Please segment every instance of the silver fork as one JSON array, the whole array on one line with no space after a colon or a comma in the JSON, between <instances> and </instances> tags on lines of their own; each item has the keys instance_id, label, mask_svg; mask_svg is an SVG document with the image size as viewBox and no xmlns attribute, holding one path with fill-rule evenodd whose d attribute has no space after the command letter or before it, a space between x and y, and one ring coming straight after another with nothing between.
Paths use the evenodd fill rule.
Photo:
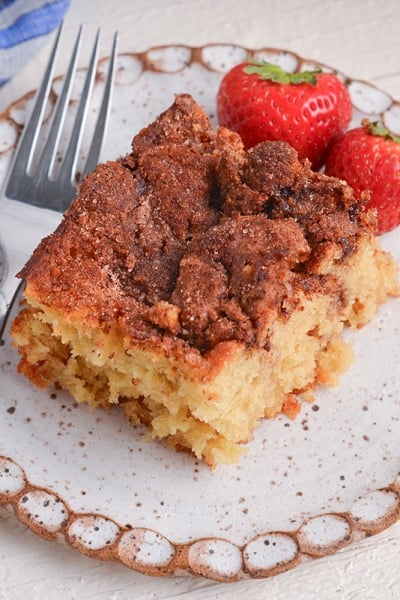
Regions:
<instances>
[{"instance_id":1,"label":"silver fork","mask_svg":"<svg viewBox=\"0 0 400 600\"><path fill-rule=\"evenodd\" d=\"M53 177L52 172L70 97L82 36L82 25L78 34L61 93L58 99L47 139L34 172L31 172L32 160L35 154L37 142L52 81L53 72L61 34L61 27L58 32L45 73L43 80L38 91L31 115L24 127L9 173L4 192L6 197L28 203L37 206L41 206L62 212L68 207L76 192L75 173L81 141L96 71L99 42L99 30L97 33L79 104L68 146L57 177ZM97 163L100 153L109 111L116 50L117 35L115 35L101 104L93 137L81 176L94 169Z\"/></svg>"},{"instance_id":2,"label":"silver fork","mask_svg":"<svg viewBox=\"0 0 400 600\"><path fill-rule=\"evenodd\" d=\"M3 195L7 198L39 207L61 212L67 209L76 192L76 186L84 175L94 169L99 159L109 113L116 57L117 33L114 37L100 106L90 145L80 177L75 176L85 122L90 103L97 66L100 30L97 32L74 122L64 156L59 167L58 174L54 174L54 165L72 90L82 38L82 25L79 30L62 88L55 107L47 136L40 154L37 152L38 140L52 83L55 64L62 30L62 25L58 31L42 81L36 95L31 113L22 131L3 189ZM6 251L0 242L0 336L2 335L12 294L6 281L9 271Z\"/></svg>"}]
</instances>

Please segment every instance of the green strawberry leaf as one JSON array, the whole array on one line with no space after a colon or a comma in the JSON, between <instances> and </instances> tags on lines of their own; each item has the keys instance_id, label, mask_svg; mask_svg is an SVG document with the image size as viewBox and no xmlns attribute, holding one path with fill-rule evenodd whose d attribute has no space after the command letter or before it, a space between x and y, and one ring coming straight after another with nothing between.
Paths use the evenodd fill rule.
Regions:
<instances>
[{"instance_id":1,"label":"green strawberry leaf","mask_svg":"<svg viewBox=\"0 0 400 600\"><path fill-rule=\"evenodd\" d=\"M367 119L362 119L362 126L366 128L369 134L380 137L384 137L384 138L395 142L400 144L400 137L395 135L388 130L382 123L378 121L374 122L371 122Z\"/></svg>"},{"instance_id":2,"label":"green strawberry leaf","mask_svg":"<svg viewBox=\"0 0 400 600\"><path fill-rule=\"evenodd\" d=\"M278 83L299 85L297 84L307 83L312 85L316 85L318 80L317 75L322 70L318 68L312 71L307 71L292 73L285 71L281 66L263 61L250 60L248 65L244 68L244 72L248 74L254 74L263 80L269 80Z\"/></svg>"}]
</instances>

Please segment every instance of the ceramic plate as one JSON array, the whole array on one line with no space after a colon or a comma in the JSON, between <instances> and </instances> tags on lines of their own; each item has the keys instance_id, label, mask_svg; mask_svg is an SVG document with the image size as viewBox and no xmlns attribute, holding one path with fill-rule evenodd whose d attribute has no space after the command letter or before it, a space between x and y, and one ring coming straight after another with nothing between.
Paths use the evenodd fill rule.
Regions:
<instances>
[{"instance_id":1,"label":"ceramic plate","mask_svg":"<svg viewBox=\"0 0 400 600\"><path fill-rule=\"evenodd\" d=\"M397 366L400 348L400 301L394 298L383 307L373 322L360 331L346 334L352 341L357 360L335 389L318 389L315 404L305 404L294 422L283 416L260 424L247 454L237 466L220 466L214 471L185 454L176 454L161 443L144 441L143 430L126 422L119 412L89 411L60 390L38 391L16 373L17 357L5 330L0 351L0 503L11 509L26 526L45 538L65 542L86 555L105 560L116 560L135 570L152 575L190 573L221 581L271 576L307 560L332 553L371 534L381 531L398 519L400 510L399 451L400 427L400 383ZM215 121L215 95L223 72L248 56L249 49L231 45L210 45L200 48L173 46L154 48L139 54L125 54L119 57L112 115L103 160L128 152L132 136L171 104L176 93L190 92ZM42 236L54 229L61 216L3 200L0 213L1 234L9 253L11 272L16 272ZM353 126L364 116L383 119L394 132L400 135L400 106L390 96L372 85L340 75L346 82L354 104ZM31 100L29 95L13 103L0 118L0 175L3 179ZM284 50L264 49L250 52L295 71L317 64ZM399 230L382 237L382 244L400 260ZM100 65L96 86L101 89L106 60ZM54 98L61 84L55 79Z\"/></svg>"}]
</instances>

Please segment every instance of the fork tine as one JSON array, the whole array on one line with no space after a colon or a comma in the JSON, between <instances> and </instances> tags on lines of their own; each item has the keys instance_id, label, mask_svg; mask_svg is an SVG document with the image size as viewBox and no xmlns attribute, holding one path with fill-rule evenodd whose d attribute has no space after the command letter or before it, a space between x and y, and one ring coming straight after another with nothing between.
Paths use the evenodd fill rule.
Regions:
<instances>
[{"instance_id":1,"label":"fork tine","mask_svg":"<svg viewBox=\"0 0 400 600\"><path fill-rule=\"evenodd\" d=\"M67 110L76 68L82 33L81 27L74 47L66 76L51 120L41 156L33 163L32 158L43 119L43 115L50 89L56 54L61 33L61 28L59 29L42 84L39 89L32 112L32 117L25 126L19 142L4 190L5 197L33 205L62 212L67 208L76 194L76 170L86 118L90 103L97 67L100 31L97 32L76 115L72 126L66 151L58 172L58 176L53 173L54 160L57 152ZM99 111L83 171L84 174L95 167L99 156L109 111L116 54L117 34L115 34Z\"/></svg>"},{"instance_id":2,"label":"fork tine","mask_svg":"<svg viewBox=\"0 0 400 600\"><path fill-rule=\"evenodd\" d=\"M80 25L73 52L63 84L62 90L57 101L56 110L50 126L50 130L39 161L37 167L37 173L41 175L43 179L51 173L59 142L71 92L81 41L83 28Z\"/></svg>"},{"instance_id":3,"label":"fork tine","mask_svg":"<svg viewBox=\"0 0 400 600\"><path fill-rule=\"evenodd\" d=\"M58 30L55 40L42 82L37 92L36 96L30 116L24 127L14 156L13 163L9 172L9 176L5 193L11 197L15 196L14 185L14 181L18 183L17 179L14 175L15 168L22 172L27 172L29 168L36 144L39 132L42 122L47 99L52 81L53 72L59 44L62 28L62 23Z\"/></svg>"},{"instance_id":4,"label":"fork tine","mask_svg":"<svg viewBox=\"0 0 400 600\"><path fill-rule=\"evenodd\" d=\"M112 86L115 67L115 63L117 48L118 33L116 32L114 36L111 54L109 60L108 71L100 109L96 123L94 133L82 174L82 176L90 172L94 169L98 162L106 129L111 103Z\"/></svg>"},{"instance_id":5,"label":"fork tine","mask_svg":"<svg viewBox=\"0 0 400 600\"><path fill-rule=\"evenodd\" d=\"M78 109L68 145L61 167L60 184L66 188L71 185L79 153L80 144L89 104L88 100L90 97L96 72L99 41L100 30L98 30L96 36L91 58L78 107Z\"/></svg>"}]
</instances>

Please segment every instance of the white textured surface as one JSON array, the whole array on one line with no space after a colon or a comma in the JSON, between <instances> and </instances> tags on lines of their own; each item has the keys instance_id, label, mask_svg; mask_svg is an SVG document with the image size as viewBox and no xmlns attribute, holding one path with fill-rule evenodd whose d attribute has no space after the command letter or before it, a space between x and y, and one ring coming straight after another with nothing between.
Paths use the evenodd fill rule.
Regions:
<instances>
[{"instance_id":1,"label":"white textured surface","mask_svg":"<svg viewBox=\"0 0 400 600\"><path fill-rule=\"evenodd\" d=\"M197 46L210 42L233 42L254 48L265 46L286 48L334 66L353 77L366 79L400 99L400 39L398 35L400 4L395 0L388 0L384 3L368 0L338 0L334 1L308 0L248 0L244 3L233 0L135 0L121 0L113 5L111 14L109 0L73 0L65 22L65 33L74 36L79 22L85 23L89 35L100 25L103 31L102 48L109 48L113 30L118 29L120 33L120 49L139 51L158 44L181 43ZM327 600L332 598L355 600L397 600L400 596L400 524L377 536L345 549L334 556L302 565L292 571L268 580L243 582L227 585L187 577L156 579L146 577L115 564L102 563L85 557L67 547L40 539L26 529L4 510L0 508L0 600L17 600L28 597L32 600L50 599L142 600L172 598L188 600L224 599ZM0 111L13 100L34 87L47 58L48 47L5 89L0 92ZM87 61L83 52L82 62Z\"/></svg>"}]
</instances>

